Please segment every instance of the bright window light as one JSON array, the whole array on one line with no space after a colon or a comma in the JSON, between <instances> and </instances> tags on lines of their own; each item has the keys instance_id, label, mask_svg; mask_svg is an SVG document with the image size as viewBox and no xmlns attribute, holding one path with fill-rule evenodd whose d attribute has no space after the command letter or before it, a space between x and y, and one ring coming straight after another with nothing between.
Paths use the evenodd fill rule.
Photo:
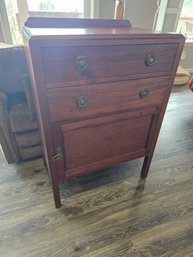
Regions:
<instances>
[{"instance_id":1,"label":"bright window light","mask_svg":"<svg viewBox=\"0 0 193 257\"><path fill-rule=\"evenodd\" d=\"M71 1L63 0L27 0L28 4L29 11L45 11L64 12L73 12L83 14L84 6L84 0L69 0Z\"/></svg>"},{"instance_id":2,"label":"bright window light","mask_svg":"<svg viewBox=\"0 0 193 257\"><path fill-rule=\"evenodd\" d=\"M193 42L193 0L184 0L184 1L181 13L179 20L179 22L177 28L177 32L180 33L181 33L186 37L187 41Z\"/></svg>"}]
</instances>

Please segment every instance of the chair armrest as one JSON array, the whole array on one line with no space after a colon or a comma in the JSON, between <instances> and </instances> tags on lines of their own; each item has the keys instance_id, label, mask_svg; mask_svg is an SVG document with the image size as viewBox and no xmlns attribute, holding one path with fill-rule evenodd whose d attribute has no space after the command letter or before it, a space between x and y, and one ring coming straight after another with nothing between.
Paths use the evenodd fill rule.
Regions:
<instances>
[{"instance_id":1,"label":"chair armrest","mask_svg":"<svg viewBox=\"0 0 193 257\"><path fill-rule=\"evenodd\" d=\"M29 76L26 72L26 74L22 74L22 80L24 89L26 96L27 101L30 114L31 120L35 120L36 118L36 114L34 101L32 93L31 81Z\"/></svg>"},{"instance_id":2,"label":"chair armrest","mask_svg":"<svg viewBox=\"0 0 193 257\"><path fill-rule=\"evenodd\" d=\"M18 150L14 135L13 135L9 119L7 107L7 97L4 93L0 91L0 141L3 152L8 163L11 163L19 161L20 159L19 151Z\"/></svg>"}]
</instances>

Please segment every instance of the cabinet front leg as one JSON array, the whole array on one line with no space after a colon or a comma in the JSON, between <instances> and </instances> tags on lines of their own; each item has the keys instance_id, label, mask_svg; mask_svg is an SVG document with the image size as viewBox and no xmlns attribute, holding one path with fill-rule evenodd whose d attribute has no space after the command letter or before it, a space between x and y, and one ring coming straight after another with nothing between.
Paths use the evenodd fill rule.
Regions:
<instances>
[{"instance_id":1,"label":"cabinet front leg","mask_svg":"<svg viewBox=\"0 0 193 257\"><path fill-rule=\"evenodd\" d=\"M141 179L145 179L147 177L149 170L151 162L153 155L154 154L151 154L147 156L144 158L144 160L141 172L141 177L140 175Z\"/></svg>"},{"instance_id":2,"label":"cabinet front leg","mask_svg":"<svg viewBox=\"0 0 193 257\"><path fill-rule=\"evenodd\" d=\"M59 189L59 184L58 180L53 180L52 178L52 185L54 200L55 204L55 208L60 208L61 206L60 194Z\"/></svg>"}]
</instances>

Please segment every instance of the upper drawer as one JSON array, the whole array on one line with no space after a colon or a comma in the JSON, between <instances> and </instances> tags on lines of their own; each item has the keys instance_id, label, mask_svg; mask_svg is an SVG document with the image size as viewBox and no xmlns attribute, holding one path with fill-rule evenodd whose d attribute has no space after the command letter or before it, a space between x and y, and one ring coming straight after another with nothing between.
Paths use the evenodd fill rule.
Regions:
<instances>
[{"instance_id":1,"label":"upper drawer","mask_svg":"<svg viewBox=\"0 0 193 257\"><path fill-rule=\"evenodd\" d=\"M92 46L70 47L42 47L42 53L44 72L44 78L46 87L50 88L53 87L53 83L58 83L59 87L64 86L88 84L92 83L114 81L122 79L146 77L152 77L160 75L167 75L171 72L178 46L178 44L149 44L143 45L137 44L139 45L127 45L105 46Z\"/></svg>"},{"instance_id":2,"label":"upper drawer","mask_svg":"<svg viewBox=\"0 0 193 257\"><path fill-rule=\"evenodd\" d=\"M168 85L168 77L158 77L156 78L134 80L115 82L100 84L84 85L84 86L49 89L47 90L49 111L51 121L70 120L74 120L113 113L128 110L137 110L162 104L170 88Z\"/></svg>"}]
</instances>

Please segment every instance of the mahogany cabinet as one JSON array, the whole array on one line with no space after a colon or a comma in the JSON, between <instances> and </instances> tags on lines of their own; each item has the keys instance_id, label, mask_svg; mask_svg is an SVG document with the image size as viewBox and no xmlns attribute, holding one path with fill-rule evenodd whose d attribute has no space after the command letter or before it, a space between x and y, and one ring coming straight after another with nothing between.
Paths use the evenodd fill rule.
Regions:
<instances>
[{"instance_id":1,"label":"mahogany cabinet","mask_svg":"<svg viewBox=\"0 0 193 257\"><path fill-rule=\"evenodd\" d=\"M144 179L147 175L165 111L184 43L183 35L154 33L132 27L129 21L121 20L58 19L29 18L25 24L23 32L26 52L32 83L41 134L44 157L51 178L55 204L57 208L61 206L59 187L59 182L68 178L76 176L144 156L144 161L140 177Z\"/></svg>"}]
</instances>

